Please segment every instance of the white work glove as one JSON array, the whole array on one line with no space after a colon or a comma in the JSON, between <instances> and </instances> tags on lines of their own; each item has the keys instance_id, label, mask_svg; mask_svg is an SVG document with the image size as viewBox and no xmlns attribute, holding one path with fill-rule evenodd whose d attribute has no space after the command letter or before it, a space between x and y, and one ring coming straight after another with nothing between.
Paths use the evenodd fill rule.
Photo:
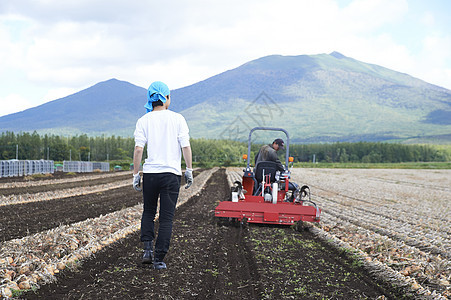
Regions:
<instances>
[{"instance_id":1,"label":"white work glove","mask_svg":"<svg viewBox=\"0 0 451 300\"><path fill-rule=\"evenodd\" d=\"M187 189L192 185L193 181L193 169L187 168L184 174L186 184L185 189Z\"/></svg>"},{"instance_id":2,"label":"white work glove","mask_svg":"<svg viewBox=\"0 0 451 300\"><path fill-rule=\"evenodd\" d=\"M138 172L137 174L133 174L133 188L137 191L142 191L141 186L140 188L141 184L141 178Z\"/></svg>"}]
</instances>

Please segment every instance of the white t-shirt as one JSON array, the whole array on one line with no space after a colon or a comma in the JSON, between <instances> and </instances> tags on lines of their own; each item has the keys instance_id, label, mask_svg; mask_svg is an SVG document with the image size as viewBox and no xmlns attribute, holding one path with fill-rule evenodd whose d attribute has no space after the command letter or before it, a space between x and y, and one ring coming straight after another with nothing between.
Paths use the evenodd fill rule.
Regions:
<instances>
[{"instance_id":1,"label":"white t-shirt","mask_svg":"<svg viewBox=\"0 0 451 300\"><path fill-rule=\"evenodd\" d=\"M189 130L186 121L182 115L169 110L155 111L147 113L139 119L136 124L136 128L134 133L135 141L135 146L144 147L147 143L147 158L143 166L143 173L158 173L169 172L178 175L182 175L181 168L181 148L190 146L189 137Z\"/></svg>"}]
</instances>

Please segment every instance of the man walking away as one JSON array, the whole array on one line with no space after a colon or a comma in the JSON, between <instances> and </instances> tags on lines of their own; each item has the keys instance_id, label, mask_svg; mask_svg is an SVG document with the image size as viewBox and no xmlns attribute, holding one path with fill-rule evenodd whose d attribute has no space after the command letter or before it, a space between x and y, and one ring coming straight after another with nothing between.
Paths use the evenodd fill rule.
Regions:
<instances>
[{"instance_id":1,"label":"man walking away","mask_svg":"<svg viewBox=\"0 0 451 300\"><path fill-rule=\"evenodd\" d=\"M157 81L150 85L147 92L147 102L145 106L148 112L137 121L134 135L135 139L133 183L134 190L143 191L144 204L141 225L141 238L144 250L142 263L147 264L153 263L154 269L166 269L166 265L163 260L169 249L172 230L173 217L179 193L181 178L181 156L182 152L186 163L185 179L186 183L185 188L189 188L193 182L192 165L192 154L189 139L189 129L183 116L168 109L171 101L169 88L163 82ZM154 221L156 213L158 198L160 198L159 223L158 235L155 244L155 252L153 252L153 242L155 238ZM147 157L143 166L143 180L141 189L141 178L139 174L139 169L144 147L147 143Z\"/></svg>"}]
</instances>

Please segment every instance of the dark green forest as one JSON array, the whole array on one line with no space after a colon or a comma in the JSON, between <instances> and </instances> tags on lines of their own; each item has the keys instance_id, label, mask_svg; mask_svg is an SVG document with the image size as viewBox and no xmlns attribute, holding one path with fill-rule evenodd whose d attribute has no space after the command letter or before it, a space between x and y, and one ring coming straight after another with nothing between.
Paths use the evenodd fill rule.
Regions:
<instances>
[{"instance_id":1,"label":"dark green forest","mask_svg":"<svg viewBox=\"0 0 451 300\"><path fill-rule=\"evenodd\" d=\"M131 159L133 155L134 141L132 138L125 138L112 136L108 137L103 136L93 137L89 137L86 135L80 135L69 137L54 135L40 135L35 132L30 134L26 132L17 134L10 132L3 132L0 137L0 159L4 160L16 158L20 160L48 159L56 161L70 160L93 161L122 160Z\"/></svg>"},{"instance_id":2,"label":"dark green forest","mask_svg":"<svg viewBox=\"0 0 451 300\"><path fill-rule=\"evenodd\" d=\"M3 132L0 137L0 160L16 159L25 160L48 159L56 161L70 160L95 161L131 161L133 156L134 139L115 136L106 136L88 137L86 134L68 137L56 135L40 135L36 133L23 133ZM290 156L294 157L294 162L312 162L314 157L316 162L343 163L353 162L358 163L388 163L411 162L438 162L450 160L448 150L432 145L409 145L392 143L368 142L346 143L339 142L335 143L315 144L290 144ZM192 139L191 144L193 155L193 160L196 166L206 166L219 165L223 166L236 165L242 162L241 156L247 153L247 143L227 140ZM261 146L255 143L252 147L251 160ZM284 153L279 153L282 159Z\"/></svg>"},{"instance_id":3,"label":"dark green forest","mask_svg":"<svg viewBox=\"0 0 451 300\"><path fill-rule=\"evenodd\" d=\"M295 161L306 162L312 161L314 153L317 162L342 163L352 162L359 163L389 163L412 162L437 162L450 160L449 154L445 150L429 145L408 145L391 143L371 142L366 142L346 143L317 144L299 145L290 146L290 155L295 157Z\"/></svg>"}]
</instances>

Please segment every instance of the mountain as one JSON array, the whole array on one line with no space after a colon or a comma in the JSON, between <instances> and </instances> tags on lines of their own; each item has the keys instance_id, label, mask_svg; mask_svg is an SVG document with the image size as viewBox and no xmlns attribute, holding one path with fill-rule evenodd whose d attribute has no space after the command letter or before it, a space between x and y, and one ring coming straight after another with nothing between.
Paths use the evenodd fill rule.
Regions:
<instances>
[{"instance_id":1,"label":"mountain","mask_svg":"<svg viewBox=\"0 0 451 300\"><path fill-rule=\"evenodd\" d=\"M90 135L111 134L126 136L133 134L133 127L137 120L143 113L143 106L146 101L146 89L134 85L127 82L113 79L95 84L89 88L63 98L46 103L24 111L0 117L0 128L4 131L36 131L40 133L49 133L69 135L74 135L86 133Z\"/></svg>"},{"instance_id":2,"label":"mountain","mask_svg":"<svg viewBox=\"0 0 451 300\"><path fill-rule=\"evenodd\" d=\"M174 107L183 112L191 126L203 132L203 136L222 138L232 138L246 139L250 128L257 126L267 126L282 127L289 131L293 142L375 141L411 139L415 137L439 136L447 140L451 140L451 91L425 82L407 75L379 66L362 62L345 56L337 52L329 54L290 56L271 55L249 62L237 68L212 77L206 80L173 92Z\"/></svg>"},{"instance_id":3,"label":"mountain","mask_svg":"<svg viewBox=\"0 0 451 300\"><path fill-rule=\"evenodd\" d=\"M426 142L429 137L436 142L451 140L451 91L425 82L405 74L372 64L364 63L336 52L329 54L290 56L273 55L260 58L192 85L171 91L171 109L182 113L187 120L192 137L218 138L246 140L250 129L256 126L282 127L288 130L292 142L372 141L401 140L413 141L419 139ZM145 112L143 106L146 100L145 89L113 78L72 95L17 113L0 117L0 128L4 131L34 131L75 135L80 133L131 136L137 119ZM272 138L270 134L259 134L258 139L265 140Z\"/></svg>"}]
</instances>

